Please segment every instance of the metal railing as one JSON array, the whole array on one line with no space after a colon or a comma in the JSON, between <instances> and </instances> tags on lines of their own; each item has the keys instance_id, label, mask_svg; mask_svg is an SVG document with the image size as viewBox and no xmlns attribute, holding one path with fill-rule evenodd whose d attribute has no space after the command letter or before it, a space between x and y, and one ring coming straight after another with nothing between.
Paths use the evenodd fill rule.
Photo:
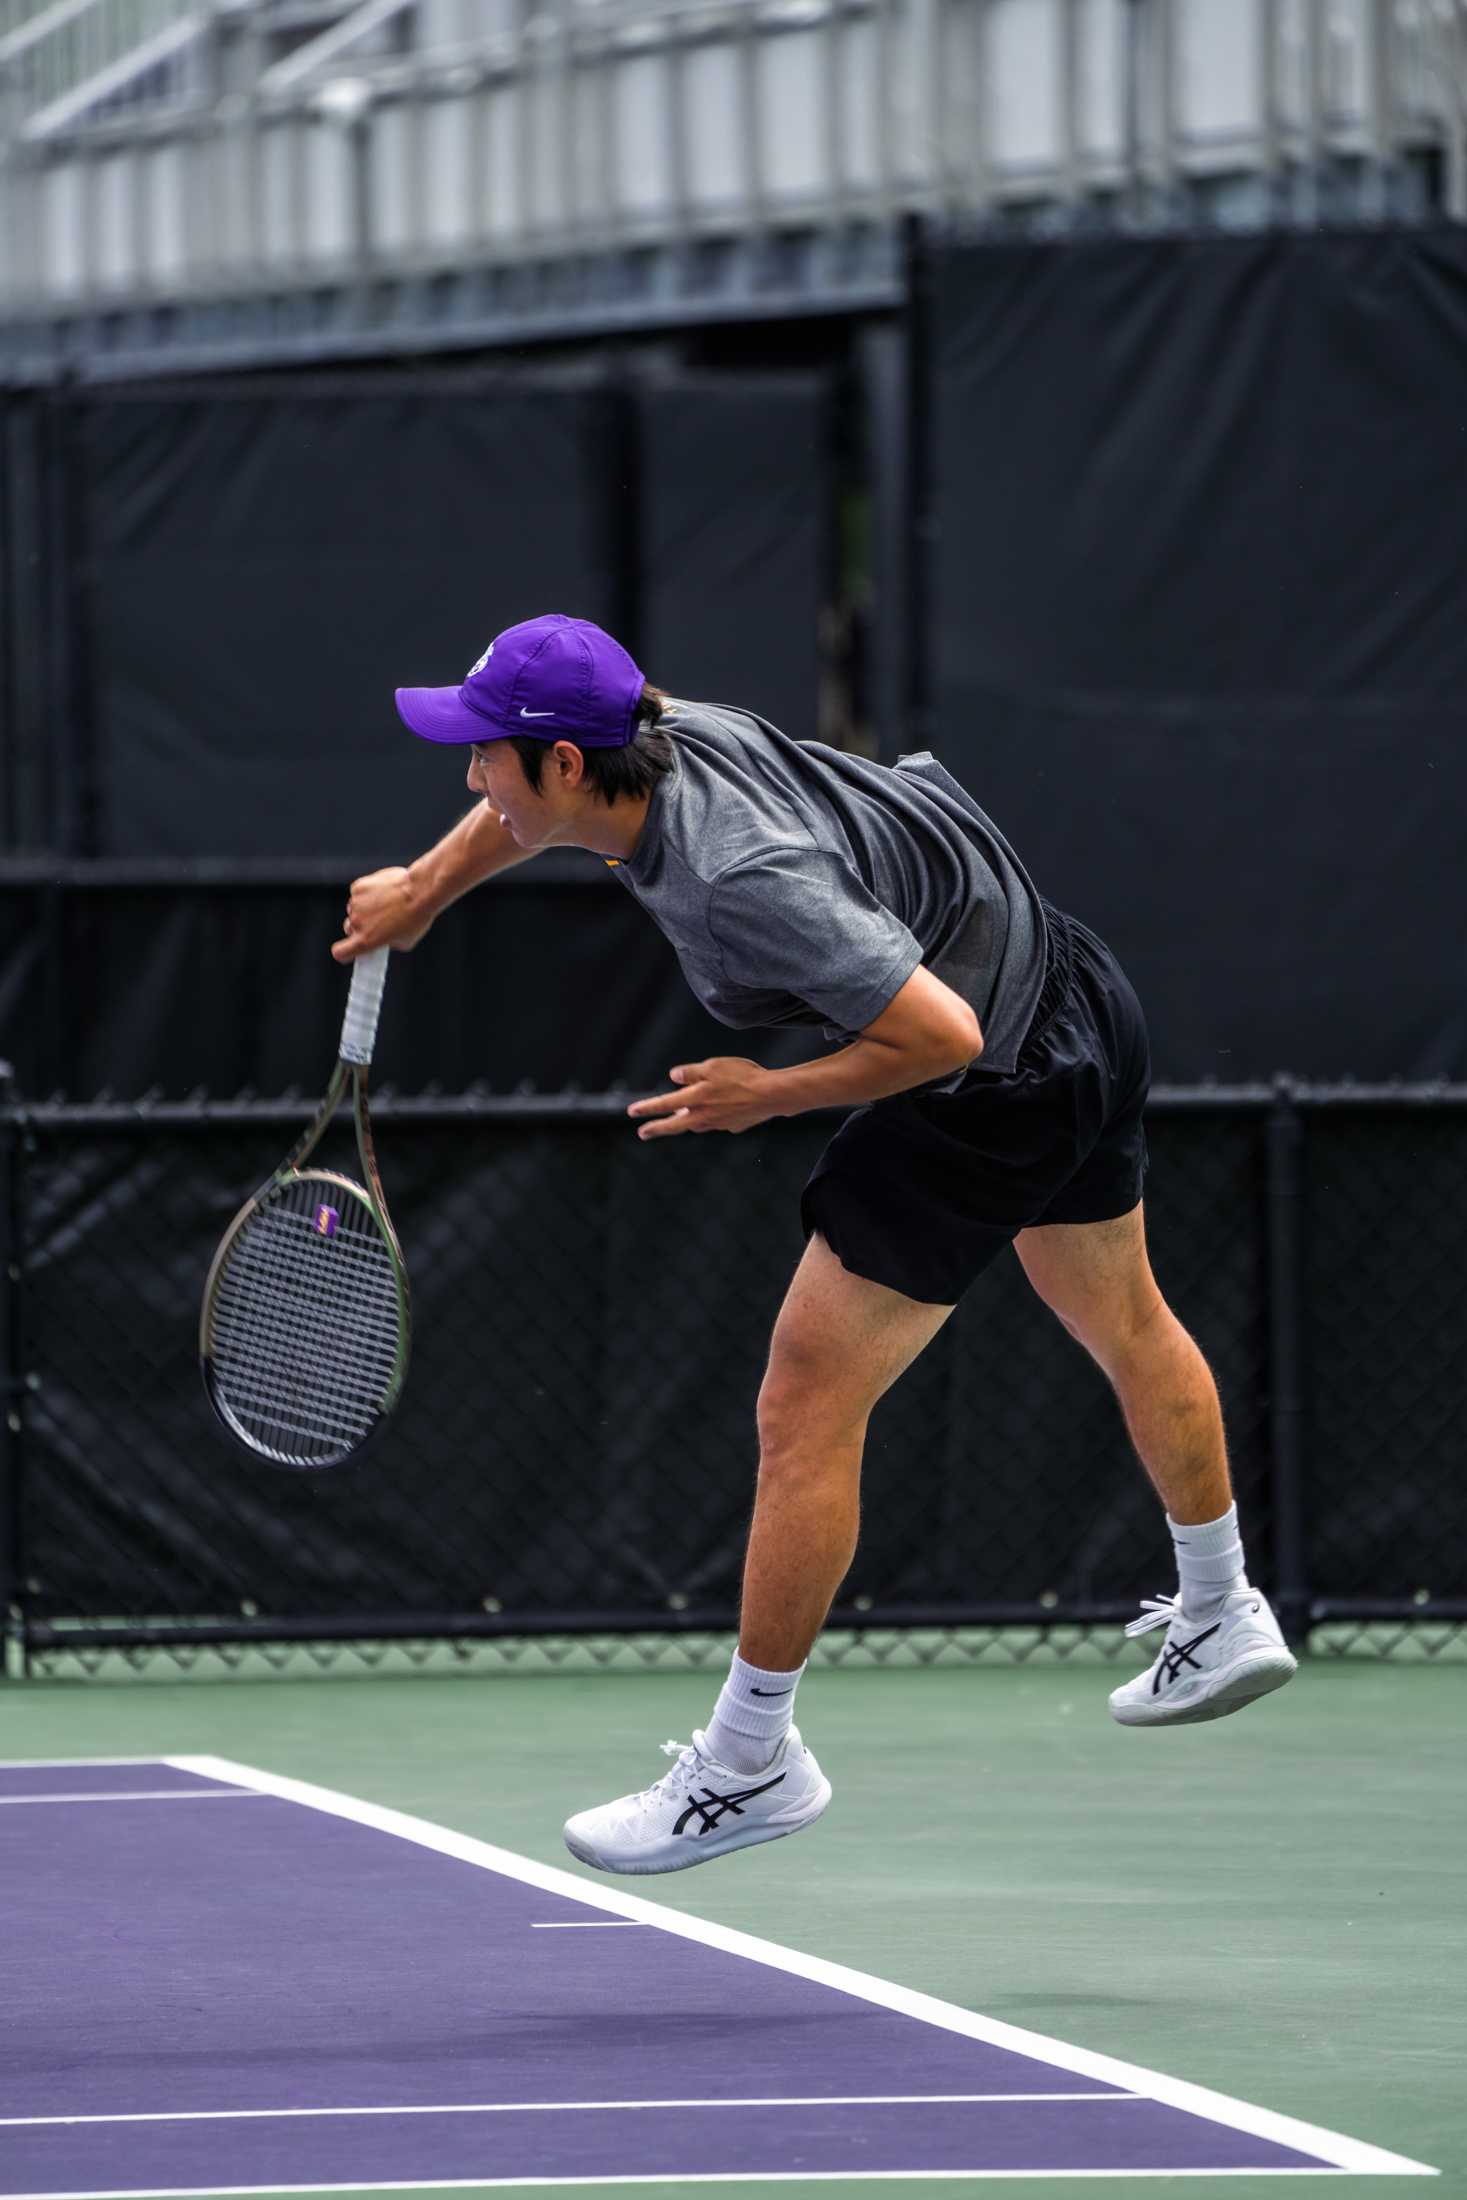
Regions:
<instances>
[{"instance_id":1,"label":"metal railing","mask_svg":"<svg viewBox=\"0 0 1467 2200\"><path fill-rule=\"evenodd\" d=\"M0 0L0 39L8 39L11 33L54 6L54 0Z\"/></svg>"},{"instance_id":2,"label":"metal railing","mask_svg":"<svg viewBox=\"0 0 1467 2200\"><path fill-rule=\"evenodd\" d=\"M208 16L211 39L235 42L160 105L124 104L118 74L27 112L0 175L0 306L20 311L352 281L375 275L679 246L701 238L884 220L910 209L1061 225L1094 218L1166 226L1206 215L1223 223L1439 209L1467 219L1467 0L729 0L489 9L475 38L424 44L441 22L421 0L369 0L288 53L258 34L268 15ZM61 0L50 16L92 27L125 5L186 44L205 20L181 0Z\"/></svg>"},{"instance_id":3,"label":"metal railing","mask_svg":"<svg viewBox=\"0 0 1467 2200\"><path fill-rule=\"evenodd\" d=\"M146 87L160 57L159 38L194 38L207 24L207 0L54 0L50 6L34 11L0 38L0 126L8 138L57 134L104 108L120 87L136 80Z\"/></svg>"}]
</instances>

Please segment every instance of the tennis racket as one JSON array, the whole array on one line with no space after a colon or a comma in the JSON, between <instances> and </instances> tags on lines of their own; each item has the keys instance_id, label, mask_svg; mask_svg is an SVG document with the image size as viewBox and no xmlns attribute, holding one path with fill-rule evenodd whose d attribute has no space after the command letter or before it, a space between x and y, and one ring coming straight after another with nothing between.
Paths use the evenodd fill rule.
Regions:
<instances>
[{"instance_id":1,"label":"tennis racket","mask_svg":"<svg viewBox=\"0 0 1467 2200\"><path fill-rule=\"evenodd\" d=\"M245 1203L220 1242L205 1283L200 1322L200 1359L208 1397L223 1426L251 1452L283 1468L319 1470L356 1456L394 1407L403 1387L410 1350L411 1320L407 1275L382 1192L368 1115L367 1078L385 982L389 949L364 954L354 965L335 1071L313 1123L272 1177ZM363 1183L327 1169L306 1167L350 1083Z\"/></svg>"}]
</instances>

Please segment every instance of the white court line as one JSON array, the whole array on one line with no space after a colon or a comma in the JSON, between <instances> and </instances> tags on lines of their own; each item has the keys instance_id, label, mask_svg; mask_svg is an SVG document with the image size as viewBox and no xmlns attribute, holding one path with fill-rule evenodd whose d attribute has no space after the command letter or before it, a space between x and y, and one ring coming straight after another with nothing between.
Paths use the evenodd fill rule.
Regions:
<instances>
[{"instance_id":1,"label":"white court line","mask_svg":"<svg viewBox=\"0 0 1467 2200\"><path fill-rule=\"evenodd\" d=\"M0 1807L14 1807L39 1804L106 1803L143 1800L172 1802L203 1799L267 1799L262 1790L215 1788L174 1790L100 1791L93 1792L67 1791L38 1794L0 1795Z\"/></svg>"},{"instance_id":2,"label":"white court line","mask_svg":"<svg viewBox=\"0 0 1467 2200\"><path fill-rule=\"evenodd\" d=\"M19 2128L272 2120L310 2118L396 2116L432 2116L738 2108L772 2108L841 2105L914 2105L1137 2100L1142 2096L1109 2092L936 2093L875 2096L809 2096L696 2099L618 2100L334 2106L169 2112L148 2112L0 2118L0 2128Z\"/></svg>"},{"instance_id":3,"label":"white court line","mask_svg":"<svg viewBox=\"0 0 1467 2200\"><path fill-rule=\"evenodd\" d=\"M47 1758L0 1759L0 1772L16 1769L46 1769L85 1768L165 1764L172 1761L156 1753L144 1756L112 1756Z\"/></svg>"},{"instance_id":4,"label":"white court line","mask_svg":"<svg viewBox=\"0 0 1467 2200\"><path fill-rule=\"evenodd\" d=\"M608 1919L587 1921L532 1921L530 1929L580 1930L593 1929L642 1929L642 1921L627 1919Z\"/></svg>"},{"instance_id":5,"label":"white court line","mask_svg":"<svg viewBox=\"0 0 1467 2200\"><path fill-rule=\"evenodd\" d=\"M409 2192L546 2188L563 2191L570 2186L678 2186L722 2184L909 2181L1107 2179L1214 2177L1337 2177L1349 2173L1335 2166L1268 2170L1221 2168L1180 2171L1173 2169L967 2169L798 2171L794 2172L680 2172L676 2174L448 2179L306 2184L167 2188L127 2188L6 2195L4 2200L234 2200L253 2195Z\"/></svg>"},{"instance_id":6,"label":"white court line","mask_svg":"<svg viewBox=\"0 0 1467 2200\"><path fill-rule=\"evenodd\" d=\"M316 1785L209 1755L178 1755L158 1761L205 1778L251 1786L315 1810L382 1832L571 1901L607 1912L823 1985L857 1999L1183 2111L1323 2160L1327 2166L1357 2174L1438 2175L1429 2165L1286 2115L960 2008L940 1999L627 1894L600 1888L562 1868L548 1866L414 1816ZM595 2182L651 2182L656 2180L618 2179ZM340 2186L296 2189L353 2190Z\"/></svg>"}]
</instances>

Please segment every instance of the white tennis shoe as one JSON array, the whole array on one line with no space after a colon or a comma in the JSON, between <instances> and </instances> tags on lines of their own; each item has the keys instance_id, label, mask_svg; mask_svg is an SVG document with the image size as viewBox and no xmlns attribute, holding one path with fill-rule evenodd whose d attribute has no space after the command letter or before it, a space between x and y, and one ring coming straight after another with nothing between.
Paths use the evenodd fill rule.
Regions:
<instances>
[{"instance_id":1,"label":"white tennis shoe","mask_svg":"<svg viewBox=\"0 0 1467 2200\"><path fill-rule=\"evenodd\" d=\"M1203 1623L1187 1618L1175 1596L1143 1600L1143 1616L1127 1625L1126 1634L1132 1638L1165 1625L1167 1636L1156 1660L1146 1672L1111 1693L1110 1706L1116 1721L1129 1726L1172 1725L1222 1718L1285 1684L1298 1669L1267 1601L1258 1590L1246 1587L1229 1595L1216 1619Z\"/></svg>"},{"instance_id":2,"label":"white tennis shoe","mask_svg":"<svg viewBox=\"0 0 1467 2200\"><path fill-rule=\"evenodd\" d=\"M742 1774L716 1762L707 1751L705 1734L695 1730L690 1746L669 1740L661 1746L676 1762L652 1787L572 1816L563 1828L566 1846L577 1859L597 1869L627 1874L649 1874L691 1867L738 1848L796 1833L820 1816L831 1798L830 1784L793 1727L768 1766L756 1775Z\"/></svg>"}]
</instances>

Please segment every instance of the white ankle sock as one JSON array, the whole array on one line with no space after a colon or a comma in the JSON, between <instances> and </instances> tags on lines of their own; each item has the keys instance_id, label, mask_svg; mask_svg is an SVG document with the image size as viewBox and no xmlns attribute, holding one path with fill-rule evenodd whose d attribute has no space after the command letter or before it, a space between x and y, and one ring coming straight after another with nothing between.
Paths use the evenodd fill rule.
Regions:
<instances>
[{"instance_id":1,"label":"white ankle sock","mask_svg":"<svg viewBox=\"0 0 1467 2200\"><path fill-rule=\"evenodd\" d=\"M736 1652L704 1737L714 1760L744 1774L758 1772L768 1765L792 1723L794 1693L803 1670L803 1665L790 1672L769 1672L748 1664Z\"/></svg>"},{"instance_id":2,"label":"white ankle sock","mask_svg":"<svg viewBox=\"0 0 1467 2200\"><path fill-rule=\"evenodd\" d=\"M1246 1586L1243 1548L1238 1529L1236 1505L1218 1519L1209 1523L1180 1525L1167 1516L1177 1558L1181 1607L1189 1618L1209 1617L1229 1594Z\"/></svg>"}]
</instances>

